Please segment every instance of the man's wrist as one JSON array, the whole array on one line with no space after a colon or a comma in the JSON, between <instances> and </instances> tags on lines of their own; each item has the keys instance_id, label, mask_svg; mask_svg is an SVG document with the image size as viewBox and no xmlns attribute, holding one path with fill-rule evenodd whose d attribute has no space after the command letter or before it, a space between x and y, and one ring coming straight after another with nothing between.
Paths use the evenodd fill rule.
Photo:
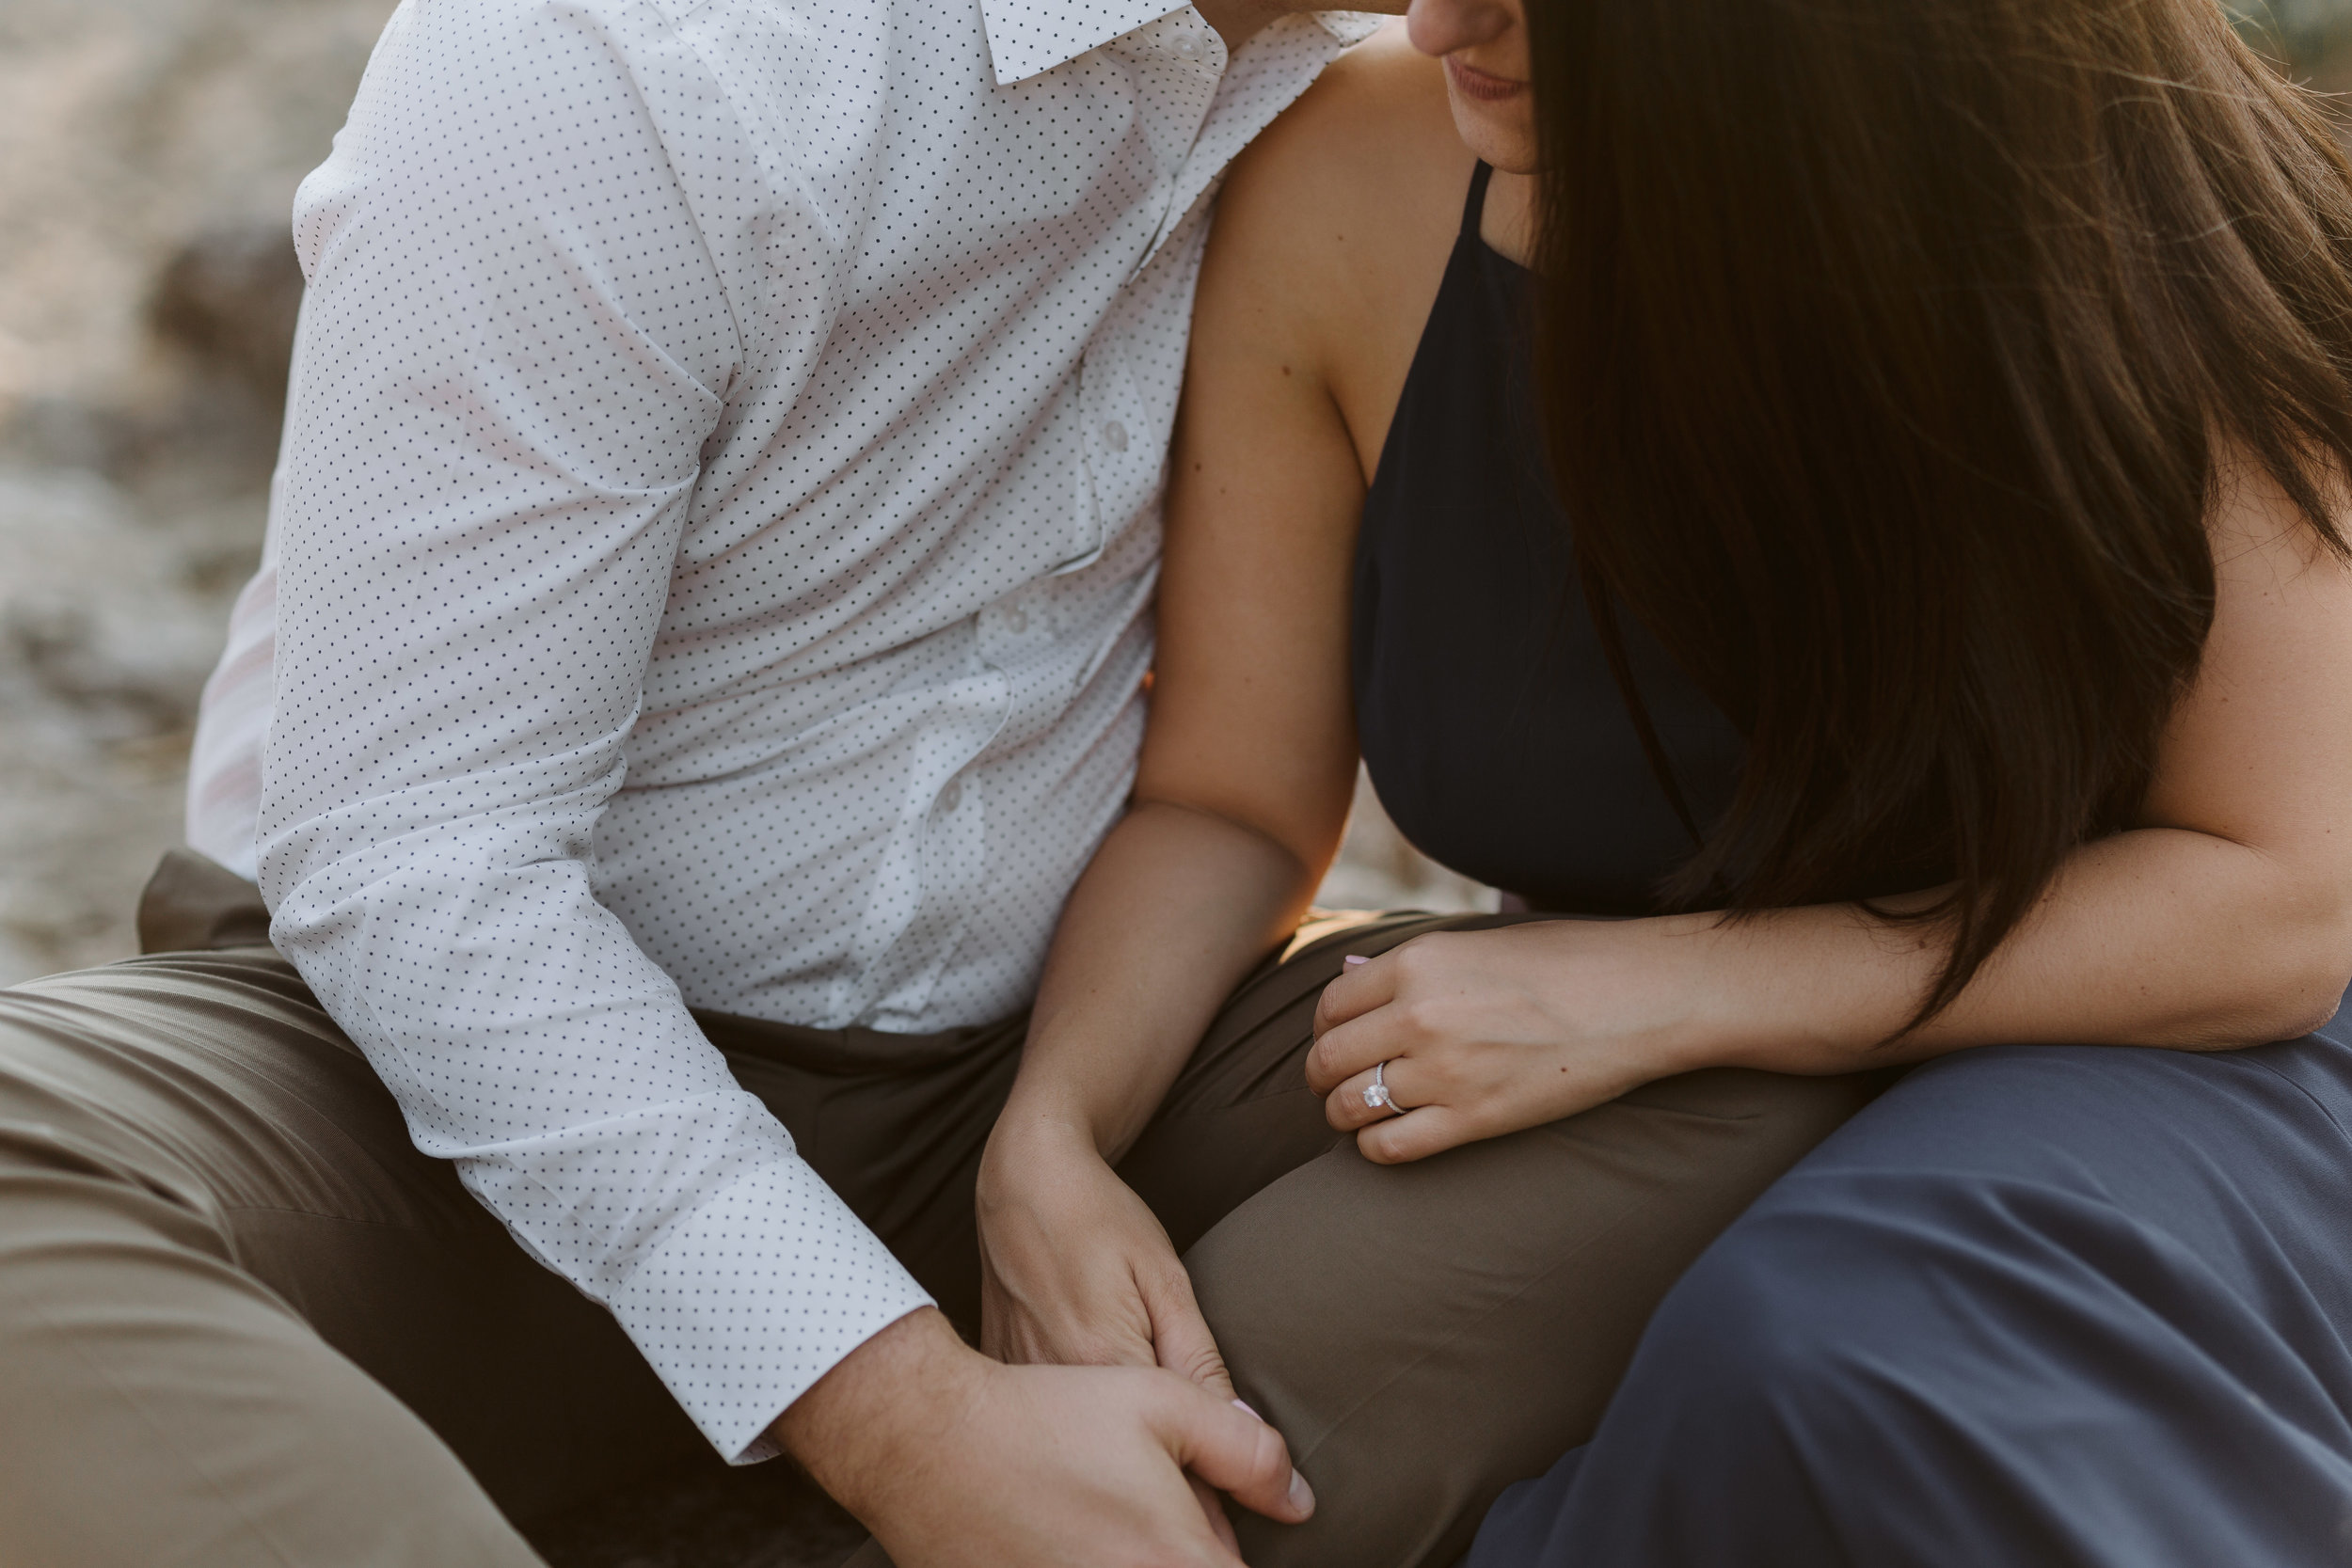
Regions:
<instances>
[{"instance_id":1,"label":"man's wrist","mask_svg":"<svg viewBox=\"0 0 2352 1568\"><path fill-rule=\"evenodd\" d=\"M966 1347L937 1308L925 1307L900 1318L859 1346L792 1403L769 1429L771 1439L802 1464L825 1491L869 1527L890 1512L891 1496L919 1480L930 1455L951 1443L983 1394L993 1363Z\"/></svg>"}]
</instances>

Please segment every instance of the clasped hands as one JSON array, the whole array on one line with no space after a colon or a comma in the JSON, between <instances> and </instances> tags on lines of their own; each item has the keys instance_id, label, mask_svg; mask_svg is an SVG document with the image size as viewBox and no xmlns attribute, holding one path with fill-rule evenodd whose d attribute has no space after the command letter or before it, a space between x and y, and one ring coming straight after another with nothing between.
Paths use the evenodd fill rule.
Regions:
<instances>
[{"instance_id":1,"label":"clasped hands","mask_svg":"<svg viewBox=\"0 0 2352 1568\"><path fill-rule=\"evenodd\" d=\"M1559 1118L1605 1101L1679 1067L1667 1059L1690 999L1668 984L1654 923L1544 922L1481 931L1430 933L1350 969L1324 990L1305 1070L1333 1127L1352 1132L1367 1158L1392 1164ZM1017 1111L999 1124L982 1165L977 1200L983 1268L983 1351L1004 1362L1165 1368L1226 1401L1234 1398L1230 1377L1167 1232L1075 1121ZM1380 1063L1401 1112L1366 1106L1360 1093ZM1211 1528L1230 1550L1233 1537L1214 1492L1194 1480Z\"/></svg>"}]
</instances>

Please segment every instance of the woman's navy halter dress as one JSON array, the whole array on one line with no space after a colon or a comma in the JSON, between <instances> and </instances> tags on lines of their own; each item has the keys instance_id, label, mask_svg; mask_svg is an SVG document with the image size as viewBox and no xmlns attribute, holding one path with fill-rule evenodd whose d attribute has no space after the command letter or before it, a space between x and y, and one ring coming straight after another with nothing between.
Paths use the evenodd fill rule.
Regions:
<instances>
[{"instance_id":1,"label":"woman's navy halter dress","mask_svg":"<svg viewBox=\"0 0 2352 1568\"><path fill-rule=\"evenodd\" d=\"M1963 1051L1912 1072L1786 1176L1707 1252L1662 1303L1594 1440L1504 1496L1488 1517L1466 1568L2293 1568L2352 1559L2352 1031L2343 1019L2301 1040L2208 1055L2132 1048L2020 1046ZM1364 753L1384 801L1409 839L1444 863L1551 911L1637 914L1692 843L1648 765L1573 580L1565 519L1545 484L1527 378L1526 274L1478 240L1483 166L1366 505L1357 562L1354 685ZM1704 823L1729 800L1740 738L1655 643L1628 624L1631 665L1685 799Z\"/></svg>"},{"instance_id":2,"label":"woman's navy halter dress","mask_svg":"<svg viewBox=\"0 0 2352 1568\"><path fill-rule=\"evenodd\" d=\"M1363 513L1354 580L1353 679L1361 751L1384 805L1408 839L1436 860L1543 910L1597 914L1650 913L1655 887L1694 846L1655 774L1612 673L1573 568L1568 523L1549 484L1530 383L1527 271L1486 246L1477 233L1489 170L1482 164L1471 184L1462 229L1400 398ZM1624 619L1629 664L1685 800L1703 823L1729 802L1742 744L1734 727L1637 624Z\"/></svg>"}]
</instances>

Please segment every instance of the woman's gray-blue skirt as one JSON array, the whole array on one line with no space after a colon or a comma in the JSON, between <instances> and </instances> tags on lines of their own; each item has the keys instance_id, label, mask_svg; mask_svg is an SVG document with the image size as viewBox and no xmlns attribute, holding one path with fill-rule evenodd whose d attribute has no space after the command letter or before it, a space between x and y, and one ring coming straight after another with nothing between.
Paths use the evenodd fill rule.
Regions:
<instances>
[{"instance_id":1,"label":"woman's gray-blue skirt","mask_svg":"<svg viewBox=\"0 0 2352 1568\"><path fill-rule=\"evenodd\" d=\"M1969 1051L1916 1069L1785 1176L1705 1253L1661 1304L1593 1441L1502 1496L1488 1515L1464 1568L2291 1568L2352 1561L2352 1006L2315 1036L2207 1056L2127 1048L2026 1047Z\"/></svg>"}]
</instances>

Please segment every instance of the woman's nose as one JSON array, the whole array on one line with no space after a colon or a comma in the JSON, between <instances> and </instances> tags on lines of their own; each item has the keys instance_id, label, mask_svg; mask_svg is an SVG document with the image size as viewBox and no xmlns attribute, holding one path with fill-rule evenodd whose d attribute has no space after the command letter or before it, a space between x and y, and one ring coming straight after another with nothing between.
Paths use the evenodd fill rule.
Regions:
<instances>
[{"instance_id":1,"label":"woman's nose","mask_svg":"<svg viewBox=\"0 0 2352 1568\"><path fill-rule=\"evenodd\" d=\"M1412 0L1408 12L1407 33L1414 47L1430 55L1441 55L1495 40L1519 23L1522 9L1516 0Z\"/></svg>"}]
</instances>

